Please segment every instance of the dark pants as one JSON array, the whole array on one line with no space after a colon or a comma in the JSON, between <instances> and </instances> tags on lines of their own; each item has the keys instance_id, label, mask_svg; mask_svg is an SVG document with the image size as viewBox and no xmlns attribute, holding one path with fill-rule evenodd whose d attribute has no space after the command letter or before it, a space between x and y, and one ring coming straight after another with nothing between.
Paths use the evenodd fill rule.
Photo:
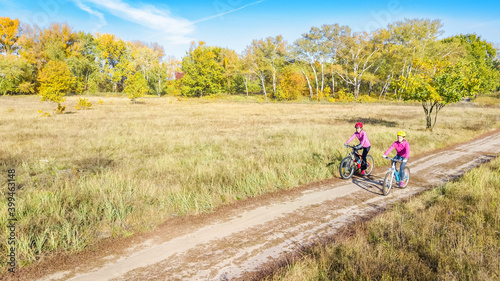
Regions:
<instances>
[{"instance_id":1,"label":"dark pants","mask_svg":"<svg viewBox=\"0 0 500 281\"><path fill-rule=\"evenodd\" d=\"M361 169L362 170L366 170L368 165L367 166L366 157L371 147L370 145L369 147L367 147L363 148L362 156Z\"/></svg>"},{"instance_id":2,"label":"dark pants","mask_svg":"<svg viewBox=\"0 0 500 281\"><path fill-rule=\"evenodd\" d=\"M396 155L394 158L394 159L399 160L406 160L406 161L401 163L400 165L399 172L399 177L400 181L403 181L404 179L404 169L408 159L406 159L403 157L399 155Z\"/></svg>"}]
</instances>

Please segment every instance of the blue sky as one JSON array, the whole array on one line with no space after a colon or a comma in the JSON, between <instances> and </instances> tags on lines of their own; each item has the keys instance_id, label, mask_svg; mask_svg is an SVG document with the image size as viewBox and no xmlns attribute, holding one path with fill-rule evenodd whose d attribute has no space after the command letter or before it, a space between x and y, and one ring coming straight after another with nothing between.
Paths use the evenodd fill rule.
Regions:
<instances>
[{"instance_id":1,"label":"blue sky","mask_svg":"<svg viewBox=\"0 0 500 281\"><path fill-rule=\"evenodd\" d=\"M373 30L405 18L418 18L441 19L444 25L445 37L461 33L475 33L490 42L500 45L500 1L430 1L426 0L342 1L249 0L171 1L149 0L140 1L122 0L44 0L14 1L0 0L0 15L19 19L25 23L46 27L52 22L65 22L77 31L111 33L127 41L136 40L160 43L164 48L166 54L181 58L189 48L191 41L204 41L209 45L231 48L239 53L254 39L260 39L271 36L282 35L291 44L313 26L337 23L350 26L354 31Z\"/></svg>"}]
</instances>

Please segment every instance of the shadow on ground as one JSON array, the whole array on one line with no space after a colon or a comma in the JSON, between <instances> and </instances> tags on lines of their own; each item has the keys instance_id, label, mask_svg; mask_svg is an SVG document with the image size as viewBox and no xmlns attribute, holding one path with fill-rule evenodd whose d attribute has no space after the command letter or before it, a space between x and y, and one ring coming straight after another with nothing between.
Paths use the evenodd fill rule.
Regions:
<instances>
[{"instance_id":1,"label":"shadow on ground","mask_svg":"<svg viewBox=\"0 0 500 281\"><path fill-rule=\"evenodd\" d=\"M349 123L354 123L361 122L366 125L366 124L373 125L381 125L387 127L395 127L399 124L397 122L391 121L387 121L382 119L372 118L358 118L354 119L341 119Z\"/></svg>"},{"instance_id":2,"label":"shadow on ground","mask_svg":"<svg viewBox=\"0 0 500 281\"><path fill-rule=\"evenodd\" d=\"M354 177L353 175L352 183L365 190L371 193L379 195L383 195L382 189L383 181L384 180L382 177L370 175L371 176L362 177L355 175Z\"/></svg>"}]
</instances>

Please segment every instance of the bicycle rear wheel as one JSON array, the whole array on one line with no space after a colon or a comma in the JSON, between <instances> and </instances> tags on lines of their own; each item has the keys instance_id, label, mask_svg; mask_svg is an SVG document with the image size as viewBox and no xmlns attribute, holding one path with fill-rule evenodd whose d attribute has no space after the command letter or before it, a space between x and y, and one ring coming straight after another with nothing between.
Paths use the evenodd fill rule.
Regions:
<instances>
[{"instance_id":1,"label":"bicycle rear wheel","mask_svg":"<svg viewBox=\"0 0 500 281\"><path fill-rule=\"evenodd\" d=\"M388 172L385 177L384 180L382 191L383 191L384 196L388 195L392 187L393 179L393 174L392 172Z\"/></svg>"},{"instance_id":2,"label":"bicycle rear wheel","mask_svg":"<svg viewBox=\"0 0 500 281\"><path fill-rule=\"evenodd\" d=\"M400 188L406 188L406 187L408 184L410 176L410 169L407 167L405 167L404 172L404 180L403 178L404 185Z\"/></svg>"},{"instance_id":3,"label":"bicycle rear wheel","mask_svg":"<svg viewBox=\"0 0 500 281\"><path fill-rule=\"evenodd\" d=\"M367 165L367 169L366 167L365 174L366 176L370 175L373 169L374 165L374 160L372 156L368 155L367 155L366 159Z\"/></svg>"},{"instance_id":4,"label":"bicycle rear wheel","mask_svg":"<svg viewBox=\"0 0 500 281\"><path fill-rule=\"evenodd\" d=\"M353 175L354 171L354 165L351 158L349 157L345 157L341 162L339 167L339 171L341 178L346 179L348 179Z\"/></svg>"}]
</instances>

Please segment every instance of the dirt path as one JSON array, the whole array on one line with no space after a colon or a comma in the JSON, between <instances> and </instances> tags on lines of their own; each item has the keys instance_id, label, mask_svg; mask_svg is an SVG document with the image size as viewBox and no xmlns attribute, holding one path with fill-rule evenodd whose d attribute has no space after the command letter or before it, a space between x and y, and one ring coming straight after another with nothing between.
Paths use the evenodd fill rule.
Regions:
<instances>
[{"instance_id":1,"label":"dirt path","mask_svg":"<svg viewBox=\"0 0 500 281\"><path fill-rule=\"evenodd\" d=\"M500 154L500 132L496 131L479 139L415 159L410 159L408 166L411 170L411 176L409 187L405 189L394 188L388 196L383 196L380 189L387 167L380 167L369 177L362 178L355 176L348 181L333 179L280 195L267 197L263 201L255 200L242 207L223 208L212 215L192 220L180 220L174 225L170 224L161 226L152 233L130 240L128 245L116 245L120 250L109 250L100 256L95 256L77 263L69 261L38 280L217 280L232 280L240 278L243 273L257 270L264 264L277 258L285 252L292 251L325 235L335 233L340 227L369 212L379 209L387 204L440 184Z\"/></svg>"}]
</instances>

